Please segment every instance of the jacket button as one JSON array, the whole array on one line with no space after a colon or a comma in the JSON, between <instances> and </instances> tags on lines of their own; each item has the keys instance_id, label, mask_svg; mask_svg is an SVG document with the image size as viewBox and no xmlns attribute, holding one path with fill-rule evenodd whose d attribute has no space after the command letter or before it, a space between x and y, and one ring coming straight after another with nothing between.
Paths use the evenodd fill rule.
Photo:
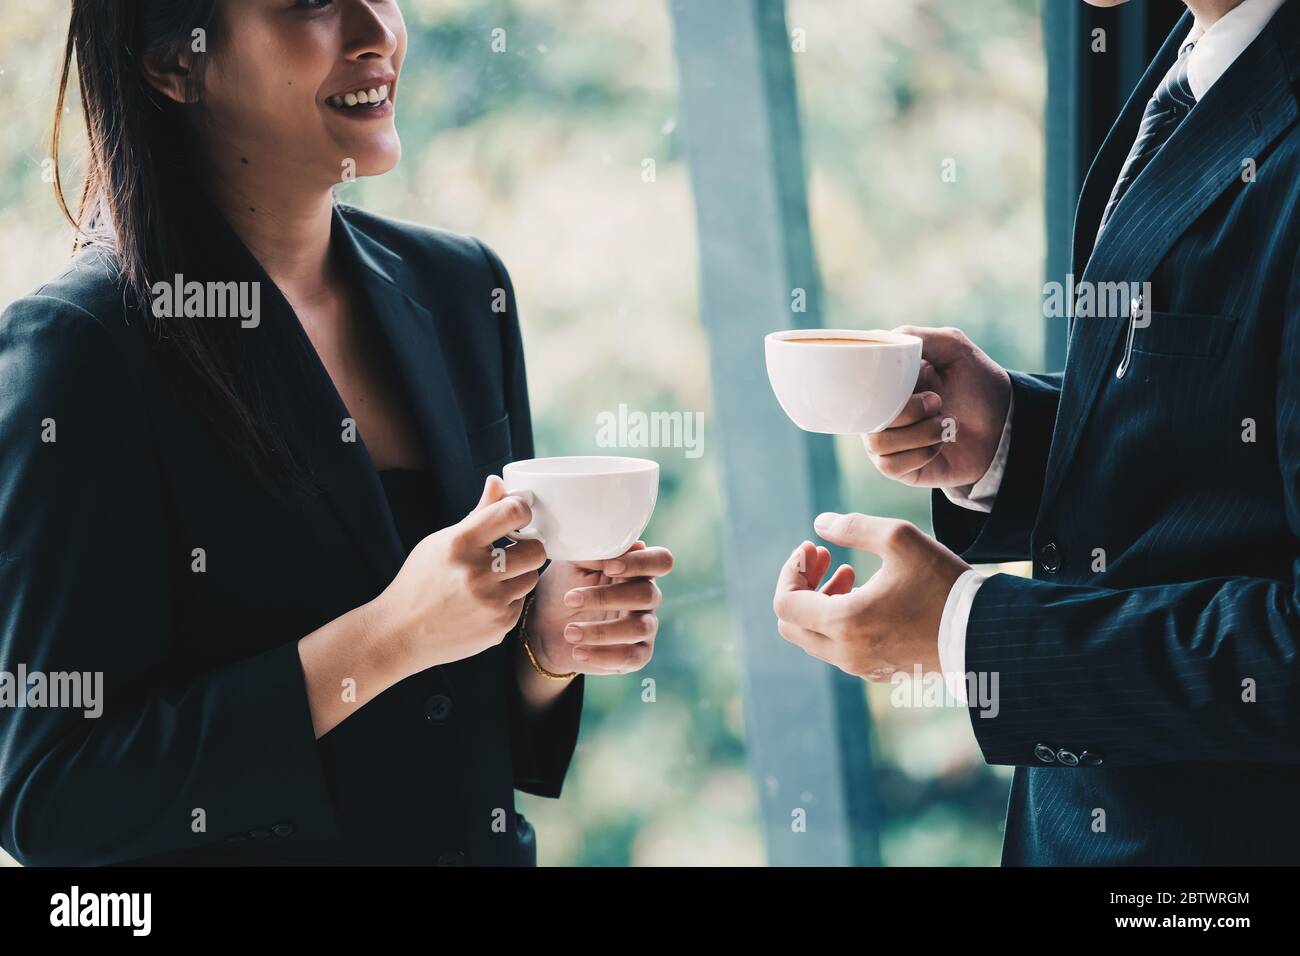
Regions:
<instances>
[{"instance_id":1,"label":"jacket button","mask_svg":"<svg viewBox=\"0 0 1300 956\"><path fill-rule=\"evenodd\" d=\"M1060 567L1060 559L1059 548L1055 542L1049 542L1040 549L1039 556L1039 563L1041 568L1048 573L1055 573L1059 571Z\"/></svg>"},{"instance_id":2,"label":"jacket button","mask_svg":"<svg viewBox=\"0 0 1300 956\"><path fill-rule=\"evenodd\" d=\"M272 832L277 836L282 837L286 837L290 835L294 832L294 828L291 823L284 822L276 824L272 828Z\"/></svg>"},{"instance_id":3,"label":"jacket button","mask_svg":"<svg viewBox=\"0 0 1300 956\"><path fill-rule=\"evenodd\" d=\"M1035 745L1034 752L1035 756L1043 763L1053 763L1056 759L1056 753L1051 747L1042 743Z\"/></svg>"},{"instance_id":4,"label":"jacket button","mask_svg":"<svg viewBox=\"0 0 1300 956\"><path fill-rule=\"evenodd\" d=\"M427 721L437 723L447 720L452 710L452 699L444 694L437 694L430 697L425 704L424 713Z\"/></svg>"},{"instance_id":5,"label":"jacket button","mask_svg":"<svg viewBox=\"0 0 1300 956\"><path fill-rule=\"evenodd\" d=\"M1064 749L1060 749L1056 754L1056 759L1063 765L1073 767L1078 766L1080 762L1080 757L1068 750Z\"/></svg>"},{"instance_id":6,"label":"jacket button","mask_svg":"<svg viewBox=\"0 0 1300 956\"><path fill-rule=\"evenodd\" d=\"M454 850L452 851L446 851L440 854L437 860L437 865L442 866L461 866L465 865L466 859L466 854L462 851Z\"/></svg>"},{"instance_id":7,"label":"jacket button","mask_svg":"<svg viewBox=\"0 0 1300 956\"><path fill-rule=\"evenodd\" d=\"M249 835L256 839L263 839L271 836L271 830L264 828L257 828L249 831Z\"/></svg>"},{"instance_id":8,"label":"jacket button","mask_svg":"<svg viewBox=\"0 0 1300 956\"><path fill-rule=\"evenodd\" d=\"M1089 766L1098 766L1103 763L1103 759L1100 754L1085 750L1079 754L1079 760L1082 765Z\"/></svg>"}]
</instances>

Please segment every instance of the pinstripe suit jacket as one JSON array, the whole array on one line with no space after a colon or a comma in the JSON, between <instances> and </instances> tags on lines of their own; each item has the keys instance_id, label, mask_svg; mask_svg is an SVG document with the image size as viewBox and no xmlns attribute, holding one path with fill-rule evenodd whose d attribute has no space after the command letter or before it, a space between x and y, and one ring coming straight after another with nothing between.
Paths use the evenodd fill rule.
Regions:
<instances>
[{"instance_id":1,"label":"pinstripe suit jacket","mask_svg":"<svg viewBox=\"0 0 1300 956\"><path fill-rule=\"evenodd\" d=\"M1205 96L1126 193L1094 249L1098 223L1149 99L1191 26L1190 13L1173 30L1121 114L1088 173L1076 215L1074 269L1084 282L1150 282L1150 323L1134 329L1130 363L1123 377L1115 375L1127 341L1128 315L1071 319L1064 375L1012 373L1015 407L1008 467L991 515L962 509L933 494L935 536L971 562L1033 559L1033 578L994 574L977 592L967 630L967 671L998 673L998 709L970 709L973 730L988 763L1016 766L1008 809L1003 864L1159 864L1300 863L1300 270L1300 108L1300 0L1291 0Z\"/></svg>"}]
</instances>

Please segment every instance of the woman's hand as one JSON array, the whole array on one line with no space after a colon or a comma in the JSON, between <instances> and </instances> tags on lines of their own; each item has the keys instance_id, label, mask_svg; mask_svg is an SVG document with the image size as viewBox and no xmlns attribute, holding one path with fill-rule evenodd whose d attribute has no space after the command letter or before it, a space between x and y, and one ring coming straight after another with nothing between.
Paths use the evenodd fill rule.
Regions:
<instances>
[{"instance_id":1,"label":"woman's hand","mask_svg":"<svg viewBox=\"0 0 1300 956\"><path fill-rule=\"evenodd\" d=\"M531 523L533 511L521 497L507 496L501 477L489 476L479 503L463 520L424 538L411 553L391 585L371 603L368 628L379 655L405 676L439 665L471 657L502 641L519 619L524 598L535 586L546 557L543 545L535 541L521 541L508 548L493 548L493 542Z\"/></svg>"},{"instance_id":2,"label":"woman's hand","mask_svg":"<svg viewBox=\"0 0 1300 956\"><path fill-rule=\"evenodd\" d=\"M625 554L613 559L590 562L553 561L541 576L537 596L526 626L528 641L543 668L555 674L575 672L596 675L623 674L641 669L651 659L659 622L654 612L663 597L654 579L670 573L674 557L665 547L648 548L643 541L637 541Z\"/></svg>"}]
</instances>

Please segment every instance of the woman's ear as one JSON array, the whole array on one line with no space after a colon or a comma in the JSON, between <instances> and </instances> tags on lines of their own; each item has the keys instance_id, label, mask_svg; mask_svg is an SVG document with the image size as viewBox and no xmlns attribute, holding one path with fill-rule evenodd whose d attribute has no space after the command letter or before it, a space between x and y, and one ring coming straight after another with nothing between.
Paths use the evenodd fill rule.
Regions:
<instances>
[{"instance_id":1,"label":"woman's ear","mask_svg":"<svg viewBox=\"0 0 1300 956\"><path fill-rule=\"evenodd\" d=\"M179 51L173 52L154 51L146 54L143 60L143 70L146 81L152 87L177 103L185 104L197 102L197 93L191 90L191 79L195 55L183 46Z\"/></svg>"}]
</instances>

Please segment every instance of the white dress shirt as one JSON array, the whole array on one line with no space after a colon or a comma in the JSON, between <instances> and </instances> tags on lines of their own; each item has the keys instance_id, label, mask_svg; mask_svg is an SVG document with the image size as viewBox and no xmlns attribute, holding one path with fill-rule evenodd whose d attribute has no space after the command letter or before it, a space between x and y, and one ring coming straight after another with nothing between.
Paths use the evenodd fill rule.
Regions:
<instances>
[{"instance_id":1,"label":"white dress shirt","mask_svg":"<svg viewBox=\"0 0 1300 956\"><path fill-rule=\"evenodd\" d=\"M1244 0L1206 29L1196 22L1180 47L1192 41L1196 43L1188 57L1188 82L1197 102L1257 37L1285 0ZM967 624L976 593L988 576L973 569L965 572L955 581L946 601L939 628L938 647L941 669L956 697L966 704L965 653ZM943 489L945 496L955 504L975 511L991 512L1006 467L1014 408L1014 400L1007 413L998 447L986 474L972 485Z\"/></svg>"}]
</instances>

